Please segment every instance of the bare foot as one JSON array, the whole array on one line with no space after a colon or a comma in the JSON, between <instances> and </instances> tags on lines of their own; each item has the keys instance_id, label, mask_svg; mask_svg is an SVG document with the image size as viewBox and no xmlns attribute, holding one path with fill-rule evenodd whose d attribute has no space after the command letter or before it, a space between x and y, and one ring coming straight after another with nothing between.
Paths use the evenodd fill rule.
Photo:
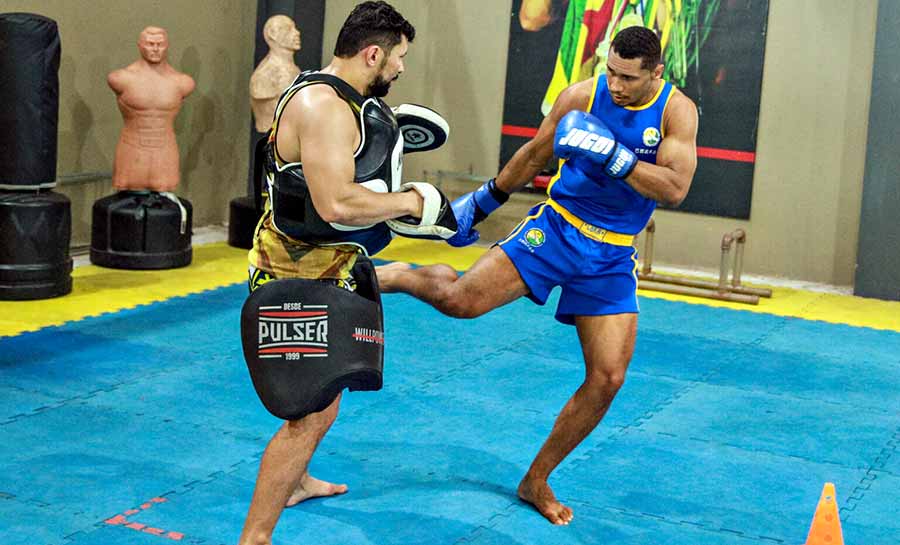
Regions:
<instances>
[{"instance_id":1,"label":"bare foot","mask_svg":"<svg viewBox=\"0 0 900 545\"><path fill-rule=\"evenodd\" d=\"M304 476L300 484L292 494L286 503L286 507L291 507L301 502L311 498L345 494L349 488L344 484L338 485L317 479L311 476L307 472Z\"/></svg>"},{"instance_id":2,"label":"bare foot","mask_svg":"<svg viewBox=\"0 0 900 545\"><path fill-rule=\"evenodd\" d=\"M396 273L410 270L412 267L409 263L399 262L394 262L384 265L375 267L377 277L379 285L380 291L384 293L390 293L395 291L394 287L392 283L395 278Z\"/></svg>"},{"instance_id":3,"label":"bare foot","mask_svg":"<svg viewBox=\"0 0 900 545\"><path fill-rule=\"evenodd\" d=\"M545 480L531 479L526 475L518 486L518 496L523 500L531 504L547 519L552 523L556 525L566 525L570 523L573 518L573 511L568 507L560 503L556 498L552 490Z\"/></svg>"}]
</instances>

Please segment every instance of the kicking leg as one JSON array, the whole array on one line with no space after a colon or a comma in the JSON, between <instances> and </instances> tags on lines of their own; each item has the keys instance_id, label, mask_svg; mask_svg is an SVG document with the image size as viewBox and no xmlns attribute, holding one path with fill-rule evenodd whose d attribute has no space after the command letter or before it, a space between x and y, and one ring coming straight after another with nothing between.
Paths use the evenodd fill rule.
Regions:
<instances>
[{"instance_id":1,"label":"kicking leg","mask_svg":"<svg viewBox=\"0 0 900 545\"><path fill-rule=\"evenodd\" d=\"M407 293L430 304L443 313L457 318L473 318L512 301L528 293L528 289L509 257L498 247L494 247L484 254L462 277L452 267L443 264L431 265L413 269L394 264L376 268L380 286L383 293L400 292Z\"/></svg>"},{"instance_id":2,"label":"kicking leg","mask_svg":"<svg viewBox=\"0 0 900 545\"><path fill-rule=\"evenodd\" d=\"M568 524L573 518L572 510L558 501L547 482L550 474L573 449L599 424L624 381L626 371L633 352L636 333L637 314L618 314L603 316L576 316L576 325L582 347L586 368L585 380L566 404L556 420L553 429L518 487L518 494L525 501L530 503L553 524Z\"/></svg>"}]
</instances>

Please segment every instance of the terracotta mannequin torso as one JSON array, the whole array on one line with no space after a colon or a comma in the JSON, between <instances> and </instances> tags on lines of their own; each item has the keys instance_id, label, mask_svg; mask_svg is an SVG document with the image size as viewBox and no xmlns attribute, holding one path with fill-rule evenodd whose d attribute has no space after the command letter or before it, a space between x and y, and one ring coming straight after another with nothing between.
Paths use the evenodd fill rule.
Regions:
<instances>
[{"instance_id":1,"label":"terracotta mannequin torso","mask_svg":"<svg viewBox=\"0 0 900 545\"><path fill-rule=\"evenodd\" d=\"M301 48L300 33L291 19L284 15L276 15L268 18L263 31L264 37L269 47L269 51L252 74L250 81L250 98L256 132L263 133L268 131L273 121L276 105L281 92L292 83L301 70L294 62L293 54Z\"/></svg>"},{"instance_id":2,"label":"terracotta mannequin torso","mask_svg":"<svg viewBox=\"0 0 900 545\"><path fill-rule=\"evenodd\" d=\"M174 129L174 121L185 98L193 92L195 84L191 77L174 69L166 62L167 38L164 30L156 27L149 27L142 32L139 42L142 58L123 69L116 70L108 75L108 84L117 96L118 107L123 117L124 125L117 145L113 171L113 187L118 190L174 191L180 180L179 154Z\"/></svg>"}]
</instances>

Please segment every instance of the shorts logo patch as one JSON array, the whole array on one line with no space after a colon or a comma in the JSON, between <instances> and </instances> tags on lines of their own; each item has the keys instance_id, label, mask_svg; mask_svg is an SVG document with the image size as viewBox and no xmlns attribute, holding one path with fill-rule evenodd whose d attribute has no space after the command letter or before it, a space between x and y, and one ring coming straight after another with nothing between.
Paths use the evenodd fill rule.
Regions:
<instances>
[{"instance_id":1,"label":"shorts logo patch","mask_svg":"<svg viewBox=\"0 0 900 545\"><path fill-rule=\"evenodd\" d=\"M545 241L545 234L541 229L537 228L531 228L525 233L524 237L529 246L533 248L539 247L543 245Z\"/></svg>"},{"instance_id":2,"label":"shorts logo patch","mask_svg":"<svg viewBox=\"0 0 900 545\"><path fill-rule=\"evenodd\" d=\"M647 127L643 132L642 138L643 142L646 146L651 147L656 146L660 142L661 138L660 132L657 128L653 127Z\"/></svg>"}]
</instances>

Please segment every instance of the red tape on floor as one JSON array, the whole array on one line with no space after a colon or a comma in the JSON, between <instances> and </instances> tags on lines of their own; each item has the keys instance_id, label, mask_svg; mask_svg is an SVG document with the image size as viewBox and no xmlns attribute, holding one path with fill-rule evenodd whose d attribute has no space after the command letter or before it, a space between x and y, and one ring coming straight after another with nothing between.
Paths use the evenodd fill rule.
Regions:
<instances>
[{"instance_id":1,"label":"red tape on floor","mask_svg":"<svg viewBox=\"0 0 900 545\"><path fill-rule=\"evenodd\" d=\"M175 541L180 541L186 536L182 533L147 526L138 522L132 522L127 517L141 512L150 508L155 504L167 502L166 498L156 497L140 505L140 509L129 509L124 512L104 521L107 525L120 526L144 533L154 535Z\"/></svg>"}]
</instances>

